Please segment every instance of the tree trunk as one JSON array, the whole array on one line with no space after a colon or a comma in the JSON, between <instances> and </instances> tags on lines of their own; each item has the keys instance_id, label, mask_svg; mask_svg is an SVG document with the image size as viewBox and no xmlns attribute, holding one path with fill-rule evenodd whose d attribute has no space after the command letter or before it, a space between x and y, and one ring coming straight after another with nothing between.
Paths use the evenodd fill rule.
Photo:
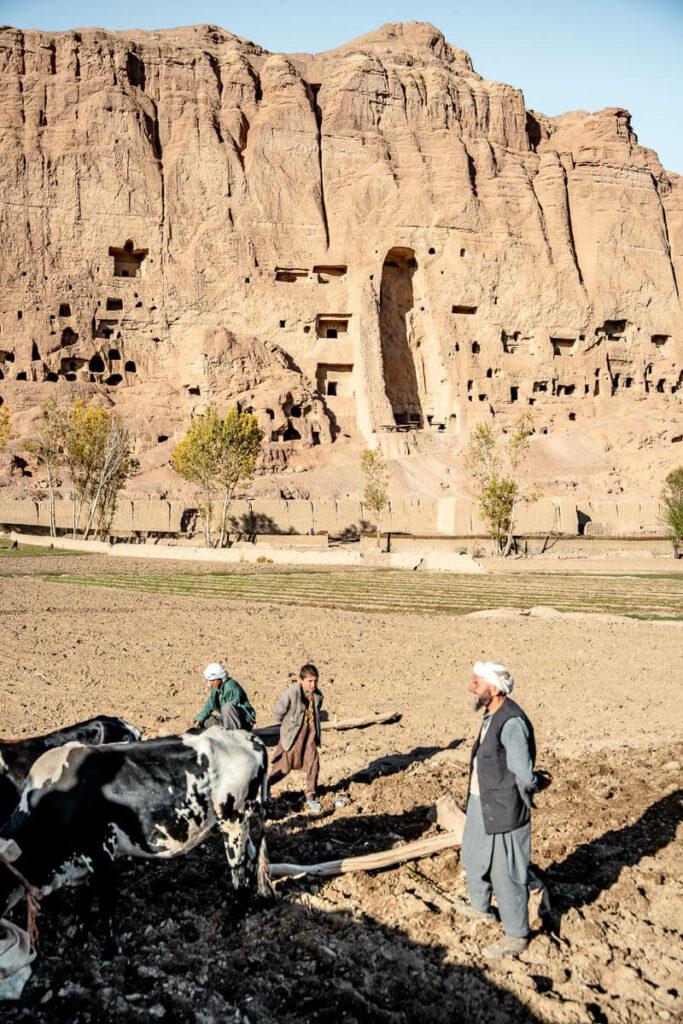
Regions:
<instances>
[{"instance_id":1,"label":"tree trunk","mask_svg":"<svg viewBox=\"0 0 683 1024\"><path fill-rule=\"evenodd\" d=\"M225 545L226 530L227 520L227 515L231 497L231 489L227 486L224 491L224 496L221 520L221 525L219 547L223 548Z\"/></svg>"},{"instance_id":2,"label":"tree trunk","mask_svg":"<svg viewBox=\"0 0 683 1024\"><path fill-rule=\"evenodd\" d=\"M507 537L505 545L502 553L503 557L507 557L509 554L514 540L513 533L515 521L515 514L518 502L515 498L512 504L510 515Z\"/></svg>"},{"instance_id":3,"label":"tree trunk","mask_svg":"<svg viewBox=\"0 0 683 1024\"><path fill-rule=\"evenodd\" d=\"M56 535L56 525L55 502L54 488L50 463L46 463L47 474L49 505L50 531L50 536L54 538Z\"/></svg>"},{"instance_id":4,"label":"tree trunk","mask_svg":"<svg viewBox=\"0 0 683 1024\"><path fill-rule=\"evenodd\" d=\"M204 507L203 514L205 538L205 543L208 548L212 547L211 538L212 504L210 496L210 492L209 488L205 486L204 491Z\"/></svg>"}]
</instances>

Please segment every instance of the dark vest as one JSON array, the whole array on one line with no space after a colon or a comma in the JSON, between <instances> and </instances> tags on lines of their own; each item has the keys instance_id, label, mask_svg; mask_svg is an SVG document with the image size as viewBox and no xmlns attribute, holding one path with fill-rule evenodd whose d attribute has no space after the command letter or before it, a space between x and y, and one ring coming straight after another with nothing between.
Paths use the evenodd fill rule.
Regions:
<instances>
[{"instance_id":1,"label":"dark vest","mask_svg":"<svg viewBox=\"0 0 683 1024\"><path fill-rule=\"evenodd\" d=\"M529 822L531 800L527 803L520 793L513 773L507 768L506 753L500 737L503 726L510 718L521 718L529 730L529 751L533 765L536 757L536 747L533 726L518 704L508 697L492 717L483 741L478 737L473 746L470 763L470 773L476 757L481 804L485 830L488 835L512 831Z\"/></svg>"}]
</instances>

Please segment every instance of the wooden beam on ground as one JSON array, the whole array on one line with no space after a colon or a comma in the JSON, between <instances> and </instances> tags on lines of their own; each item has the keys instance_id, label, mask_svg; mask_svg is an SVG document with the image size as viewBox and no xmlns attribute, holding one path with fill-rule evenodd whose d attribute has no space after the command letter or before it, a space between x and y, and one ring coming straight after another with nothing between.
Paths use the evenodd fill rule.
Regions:
<instances>
[{"instance_id":1,"label":"wooden beam on ground","mask_svg":"<svg viewBox=\"0 0 683 1024\"><path fill-rule=\"evenodd\" d=\"M391 724L400 720L401 716L397 711L373 716L340 720L336 719L321 722L321 729L327 731L340 731L382 724ZM261 738L278 737L280 730L280 724L275 724L268 726L255 728L252 733Z\"/></svg>"},{"instance_id":2,"label":"wooden beam on ground","mask_svg":"<svg viewBox=\"0 0 683 1024\"><path fill-rule=\"evenodd\" d=\"M317 876L329 876L358 871L370 871L398 865L410 860L420 859L447 848L460 845L462 838L461 831L445 832L429 838L415 841L395 848L370 854L307 865L284 863L270 863L271 878L303 874Z\"/></svg>"}]
</instances>

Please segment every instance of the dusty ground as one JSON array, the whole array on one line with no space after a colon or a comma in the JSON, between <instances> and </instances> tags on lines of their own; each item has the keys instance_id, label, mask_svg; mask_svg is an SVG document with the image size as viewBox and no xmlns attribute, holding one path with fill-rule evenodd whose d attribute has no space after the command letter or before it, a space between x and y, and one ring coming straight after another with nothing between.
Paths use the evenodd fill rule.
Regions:
<instances>
[{"instance_id":1,"label":"dusty ground","mask_svg":"<svg viewBox=\"0 0 683 1024\"><path fill-rule=\"evenodd\" d=\"M323 759L326 816L316 822L302 814L295 781L277 790L269 839L273 860L313 861L382 848L433 829L426 810L443 791L464 799L467 778L463 758L478 725L465 692L472 660L493 654L510 662L519 680L516 695L537 725L543 766L552 770L556 784L540 798L534 825L535 860L548 874L554 901L554 930L537 933L522 961L491 968L480 955L498 929L463 923L449 911L448 896L465 894L457 853L445 853L410 868L317 882L287 881L276 906L260 910L227 939L220 928L230 909L222 850L213 840L178 863L124 866L126 956L107 964L100 959L96 921L91 939L75 951L68 938L75 922L72 893L56 895L45 907L40 958L21 1005L3 1009L6 1021L254 1021L452 1021L645 1022L680 1019L683 984L680 955L683 852L674 840L679 822L683 731L680 712L683 624L555 619L466 619L234 605L206 599L55 586L29 577L58 563L46 558L20 561L26 576L0 579L1 730L5 735L34 733L99 712L122 714L149 733L183 728L204 699L200 667L221 658L250 692L262 725L270 723L273 699L303 661L317 662L329 713L340 717L386 710L402 712L400 724L325 736ZM332 811L332 800L341 791L350 798L345 809Z\"/></svg>"}]
</instances>

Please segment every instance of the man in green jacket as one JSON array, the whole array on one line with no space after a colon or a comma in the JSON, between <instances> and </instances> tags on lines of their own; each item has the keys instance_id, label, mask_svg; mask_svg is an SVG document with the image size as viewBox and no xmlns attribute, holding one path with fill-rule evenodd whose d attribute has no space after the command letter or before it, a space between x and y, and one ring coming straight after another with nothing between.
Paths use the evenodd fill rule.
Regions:
<instances>
[{"instance_id":1,"label":"man in green jacket","mask_svg":"<svg viewBox=\"0 0 683 1024\"><path fill-rule=\"evenodd\" d=\"M245 692L238 682L230 677L224 666L218 663L210 663L203 672L204 678L211 687L210 695L203 707L193 719L193 725L207 728L216 724L222 724L224 728L251 731L256 718L256 713Z\"/></svg>"}]
</instances>

